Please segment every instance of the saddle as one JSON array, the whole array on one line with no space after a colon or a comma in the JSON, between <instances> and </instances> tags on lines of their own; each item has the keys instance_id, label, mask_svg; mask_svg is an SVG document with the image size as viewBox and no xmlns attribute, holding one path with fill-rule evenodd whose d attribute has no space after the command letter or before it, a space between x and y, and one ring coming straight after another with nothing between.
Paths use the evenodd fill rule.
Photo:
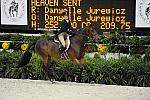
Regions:
<instances>
[{"instance_id":1,"label":"saddle","mask_svg":"<svg viewBox=\"0 0 150 100\"><path fill-rule=\"evenodd\" d=\"M61 59L65 59L69 60L69 57L67 51L69 49L70 45L70 39L69 41L70 36L69 34L66 38L65 36L65 41L67 39L68 40L68 44L64 51L65 52L60 52L62 51L61 48L62 50L62 45L58 38L58 35L56 35L53 39L54 42L59 44L59 50L61 55Z\"/></svg>"},{"instance_id":2,"label":"saddle","mask_svg":"<svg viewBox=\"0 0 150 100\"><path fill-rule=\"evenodd\" d=\"M66 40L68 40L68 44L64 51L66 52L62 53L60 51L61 55L61 58L64 59L64 58L69 59L69 57L67 51L69 49L70 45L70 38L74 36L75 36L75 32L73 33L71 34L73 35L68 35L65 37L63 38ZM59 50L61 51L62 44L61 43L58 37L58 35L61 33L57 30L53 31L53 33L56 34L48 39L50 40L54 40L52 41L56 43L59 44Z\"/></svg>"},{"instance_id":3,"label":"saddle","mask_svg":"<svg viewBox=\"0 0 150 100\"><path fill-rule=\"evenodd\" d=\"M57 32L55 31L56 34L53 36L53 40L54 42L59 44L59 50L62 46L62 45L58 37L59 34L57 30ZM65 52L67 52L68 48L69 50L70 44L70 40L69 40L72 35L67 35L69 36L65 36L64 39L68 41L68 45L66 47Z\"/></svg>"}]
</instances>

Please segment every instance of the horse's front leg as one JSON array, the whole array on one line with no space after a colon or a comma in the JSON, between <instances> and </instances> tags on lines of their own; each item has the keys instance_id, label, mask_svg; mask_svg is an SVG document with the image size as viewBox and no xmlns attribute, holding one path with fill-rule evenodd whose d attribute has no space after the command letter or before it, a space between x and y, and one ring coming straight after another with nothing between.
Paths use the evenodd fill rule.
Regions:
<instances>
[{"instance_id":1,"label":"horse's front leg","mask_svg":"<svg viewBox=\"0 0 150 100\"><path fill-rule=\"evenodd\" d=\"M87 67L85 63L84 58L82 58L79 60L80 66L80 76L78 77L82 77L82 74L84 70L87 70Z\"/></svg>"},{"instance_id":2,"label":"horse's front leg","mask_svg":"<svg viewBox=\"0 0 150 100\"><path fill-rule=\"evenodd\" d=\"M80 72L78 77L75 77L78 79L75 79L75 81L80 82L82 82L82 78L83 68L84 70L83 64L84 60L81 60L81 61L77 59L74 59L72 60L73 64L79 65L80 68Z\"/></svg>"}]
</instances>

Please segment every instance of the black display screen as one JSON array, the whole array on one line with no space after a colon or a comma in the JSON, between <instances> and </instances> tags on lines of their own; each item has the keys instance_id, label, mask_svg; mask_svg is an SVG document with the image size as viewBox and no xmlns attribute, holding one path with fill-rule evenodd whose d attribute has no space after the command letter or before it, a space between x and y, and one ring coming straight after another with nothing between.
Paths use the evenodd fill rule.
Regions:
<instances>
[{"instance_id":1,"label":"black display screen","mask_svg":"<svg viewBox=\"0 0 150 100\"><path fill-rule=\"evenodd\" d=\"M43 30L58 29L60 28L60 24L63 19L62 12L67 11L69 12L69 18L71 22L74 29L78 29L83 28L87 26L91 23L95 22L95 26L98 31L117 31L115 30L124 31L129 31L133 29L134 23L134 0L29 0L27 4L28 21L28 25L22 25L24 26L16 25L2 25L1 23L1 28L18 28L30 30Z\"/></svg>"}]
</instances>

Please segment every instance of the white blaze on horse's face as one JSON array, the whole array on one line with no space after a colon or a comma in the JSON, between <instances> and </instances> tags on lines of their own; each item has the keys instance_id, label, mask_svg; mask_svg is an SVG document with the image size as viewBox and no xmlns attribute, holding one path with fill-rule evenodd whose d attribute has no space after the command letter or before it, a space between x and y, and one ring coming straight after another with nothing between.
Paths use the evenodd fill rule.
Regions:
<instances>
[{"instance_id":1,"label":"white blaze on horse's face","mask_svg":"<svg viewBox=\"0 0 150 100\"><path fill-rule=\"evenodd\" d=\"M64 19L67 20L69 19L68 15L64 15Z\"/></svg>"}]
</instances>

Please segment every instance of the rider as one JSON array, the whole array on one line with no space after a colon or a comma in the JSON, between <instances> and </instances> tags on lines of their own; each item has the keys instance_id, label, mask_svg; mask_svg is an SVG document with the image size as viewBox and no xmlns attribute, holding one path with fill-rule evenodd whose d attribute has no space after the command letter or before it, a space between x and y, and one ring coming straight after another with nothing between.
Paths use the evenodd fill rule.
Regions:
<instances>
[{"instance_id":1,"label":"rider","mask_svg":"<svg viewBox=\"0 0 150 100\"><path fill-rule=\"evenodd\" d=\"M16 0L13 0L11 3L12 6L18 5L19 4L14 1Z\"/></svg>"},{"instance_id":2,"label":"rider","mask_svg":"<svg viewBox=\"0 0 150 100\"><path fill-rule=\"evenodd\" d=\"M68 12L64 12L62 13L64 18L61 23L61 28L59 33L60 33L58 36L59 39L62 45L61 49L61 53L64 53L67 45L66 44L66 43L68 40L65 40L64 37L70 35L74 34L73 33L73 29L71 25L71 23L68 16ZM69 40L69 41L70 41L71 40Z\"/></svg>"}]
</instances>

